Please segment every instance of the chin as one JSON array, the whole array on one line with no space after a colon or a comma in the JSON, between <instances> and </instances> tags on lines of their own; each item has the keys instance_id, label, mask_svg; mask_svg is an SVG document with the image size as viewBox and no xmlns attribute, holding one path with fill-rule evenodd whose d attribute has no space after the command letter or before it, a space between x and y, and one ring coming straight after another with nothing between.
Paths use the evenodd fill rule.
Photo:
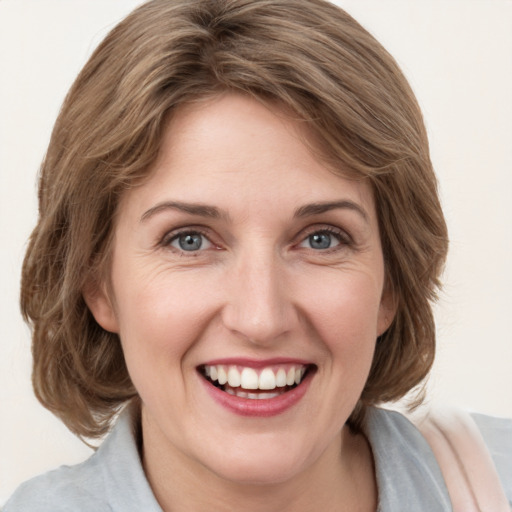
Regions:
<instances>
[{"instance_id":1,"label":"chin","mask_svg":"<svg viewBox=\"0 0 512 512\"><path fill-rule=\"evenodd\" d=\"M211 469L215 472L217 476L234 484L243 485L271 485L280 484L289 480L296 476L301 470L302 465L292 460L286 460L286 457L276 462L275 456L265 460L258 456L256 461L251 457L244 460L232 460L226 461L221 465Z\"/></svg>"},{"instance_id":2,"label":"chin","mask_svg":"<svg viewBox=\"0 0 512 512\"><path fill-rule=\"evenodd\" d=\"M308 465L308 460L315 460L315 454L309 452L305 442L290 443L289 435L287 439L278 438L254 440L250 443L234 442L223 450L219 450L219 445L215 451L207 454L202 453L202 463L213 473L224 480L234 484L249 485L266 485L279 484L290 480L305 469ZM219 457L219 452L223 452L225 456Z\"/></svg>"}]
</instances>

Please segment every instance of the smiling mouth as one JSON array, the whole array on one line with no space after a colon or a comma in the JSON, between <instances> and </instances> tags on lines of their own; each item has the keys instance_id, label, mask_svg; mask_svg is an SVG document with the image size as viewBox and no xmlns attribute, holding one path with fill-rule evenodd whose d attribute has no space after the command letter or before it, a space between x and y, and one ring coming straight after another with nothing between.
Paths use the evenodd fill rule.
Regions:
<instances>
[{"instance_id":1,"label":"smiling mouth","mask_svg":"<svg viewBox=\"0 0 512 512\"><path fill-rule=\"evenodd\" d=\"M298 386L308 374L314 370L314 365L296 364L274 365L257 369L251 367L236 365L220 365L203 365L199 367L199 373L209 382L218 389L236 397L254 400L267 400L278 397L290 391Z\"/></svg>"}]
</instances>

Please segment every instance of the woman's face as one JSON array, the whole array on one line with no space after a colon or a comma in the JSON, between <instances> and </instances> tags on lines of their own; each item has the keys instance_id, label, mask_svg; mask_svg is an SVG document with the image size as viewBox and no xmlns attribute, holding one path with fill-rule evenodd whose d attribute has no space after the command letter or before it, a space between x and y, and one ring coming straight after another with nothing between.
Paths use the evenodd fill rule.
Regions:
<instances>
[{"instance_id":1,"label":"woman's face","mask_svg":"<svg viewBox=\"0 0 512 512\"><path fill-rule=\"evenodd\" d=\"M148 452L232 481L267 483L287 480L316 466L328 454L343 448L340 434L360 395L369 372L377 336L386 329L394 316L388 298L383 298L384 268L374 201L368 183L335 176L300 142L308 135L301 124L244 96L228 95L178 111L169 123L151 179L123 197L118 214L113 251L110 300L105 294L88 302L102 327L119 333L131 378L142 399L144 445Z\"/></svg>"}]
</instances>

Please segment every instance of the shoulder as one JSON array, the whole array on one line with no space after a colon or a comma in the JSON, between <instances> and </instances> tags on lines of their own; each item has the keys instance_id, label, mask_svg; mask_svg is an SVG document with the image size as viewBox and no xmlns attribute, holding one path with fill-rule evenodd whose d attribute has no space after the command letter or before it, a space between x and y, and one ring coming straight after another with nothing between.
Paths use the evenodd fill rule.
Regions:
<instances>
[{"instance_id":1,"label":"shoulder","mask_svg":"<svg viewBox=\"0 0 512 512\"><path fill-rule=\"evenodd\" d=\"M492 469L483 473L489 477L493 473L497 475L487 482L501 487L505 498L512 504L512 420L496 418L479 414L470 415L457 409L435 407L425 412L409 417L397 412L381 409L370 409L366 429L374 455L381 498L385 500L382 504L381 510L408 510L403 505L405 496L406 505L415 509L413 505L429 503L429 510L451 510L450 501L438 458L444 459L449 448L462 457L462 462L480 470L484 469L483 459L490 461L484 466ZM431 429L432 425L436 426L434 433L440 434L441 443L434 442ZM479 489L484 481L483 474L477 474L475 481ZM463 473L468 477L473 472L466 467ZM482 495L489 495L487 487Z\"/></svg>"},{"instance_id":2,"label":"shoulder","mask_svg":"<svg viewBox=\"0 0 512 512\"><path fill-rule=\"evenodd\" d=\"M94 510L100 512L106 512L111 510L107 503L101 498L105 496L101 475L101 466L96 463L94 454L90 459L83 463L75 466L63 466L57 469L36 477L22 484L4 506L2 512L32 512L87 511Z\"/></svg>"},{"instance_id":3,"label":"shoulder","mask_svg":"<svg viewBox=\"0 0 512 512\"><path fill-rule=\"evenodd\" d=\"M1 512L61 512L73 510L79 512L110 512L114 511L131 512L162 512L145 477L137 445L137 420L132 410L126 409L120 416L114 428L96 452L84 462L75 466L65 466L35 478L21 485L3 508Z\"/></svg>"},{"instance_id":4,"label":"shoulder","mask_svg":"<svg viewBox=\"0 0 512 512\"><path fill-rule=\"evenodd\" d=\"M492 458L508 500L512 503L512 419L500 418L478 414L470 414L478 427L481 434Z\"/></svg>"},{"instance_id":5,"label":"shoulder","mask_svg":"<svg viewBox=\"0 0 512 512\"><path fill-rule=\"evenodd\" d=\"M416 420L417 425L430 444L438 460L450 490L454 503L476 503L484 510L509 510L508 505L512 503L511 486L512 473L510 443L510 421L481 415L472 415L458 408L437 406L428 410L426 414Z\"/></svg>"},{"instance_id":6,"label":"shoulder","mask_svg":"<svg viewBox=\"0 0 512 512\"><path fill-rule=\"evenodd\" d=\"M450 498L439 467L430 446L412 422L399 412L378 408L369 408L364 431L370 443L374 458L377 481L379 492L379 510L383 512L404 512L412 510L435 510L441 512L451 511Z\"/></svg>"}]
</instances>

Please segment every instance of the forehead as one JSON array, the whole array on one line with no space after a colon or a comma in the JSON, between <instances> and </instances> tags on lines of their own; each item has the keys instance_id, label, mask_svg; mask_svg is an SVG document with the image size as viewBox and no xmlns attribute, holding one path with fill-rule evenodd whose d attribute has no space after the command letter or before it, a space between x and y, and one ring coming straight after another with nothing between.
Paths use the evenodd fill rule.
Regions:
<instances>
[{"instance_id":1,"label":"forehead","mask_svg":"<svg viewBox=\"0 0 512 512\"><path fill-rule=\"evenodd\" d=\"M298 208L304 203L319 201L335 201L345 198L358 201L373 211L373 197L368 182L350 177L347 169L341 167L334 172L317 154L318 145L305 123L276 105L263 104L247 96L236 94L227 94L219 97L180 107L169 121L162 138L160 152L146 183L137 190L138 200L146 203L176 199L213 204L230 202L227 206L240 206L243 210L253 203L276 204Z\"/></svg>"}]
</instances>

